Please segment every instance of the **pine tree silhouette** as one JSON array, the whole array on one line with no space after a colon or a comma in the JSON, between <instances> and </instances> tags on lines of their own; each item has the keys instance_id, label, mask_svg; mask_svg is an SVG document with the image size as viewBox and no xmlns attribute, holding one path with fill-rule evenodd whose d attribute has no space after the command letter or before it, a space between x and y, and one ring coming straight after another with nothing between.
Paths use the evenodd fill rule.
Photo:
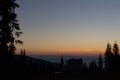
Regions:
<instances>
[{"instance_id":1,"label":"pine tree silhouette","mask_svg":"<svg viewBox=\"0 0 120 80\"><path fill-rule=\"evenodd\" d=\"M116 40L113 46L113 52L115 56L119 55L119 48L117 43Z\"/></svg>"},{"instance_id":2,"label":"pine tree silhouette","mask_svg":"<svg viewBox=\"0 0 120 80\"><path fill-rule=\"evenodd\" d=\"M97 67L98 69L96 61L94 60L90 62L89 66L89 70L90 72L94 72L97 71Z\"/></svg>"},{"instance_id":3,"label":"pine tree silhouette","mask_svg":"<svg viewBox=\"0 0 120 80\"><path fill-rule=\"evenodd\" d=\"M88 67L86 62L84 62L83 65L83 71L86 72L88 71Z\"/></svg>"},{"instance_id":4,"label":"pine tree silhouette","mask_svg":"<svg viewBox=\"0 0 120 80\"><path fill-rule=\"evenodd\" d=\"M16 75L11 73L15 73L17 72L14 68L18 66L16 64L15 66L15 61L14 56L16 48L15 47L15 43L19 43L22 44L22 41L17 39L22 33L19 26L18 20L15 18L17 18L17 14L15 13L15 9L19 7L19 6L16 2L16 0L0 0L0 70L1 74L2 72L6 73L2 75Z\"/></svg>"},{"instance_id":5,"label":"pine tree silhouette","mask_svg":"<svg viewBox=\"0 0 120 80\"><path fill-rule=\"evenodd\" d=\"M103 65L102 55L100 53L98 61L98 70L101 71L102 71Z\"/></svg>"},{"instance_id":6,"label":"pine tree silhouette","mask_svg":"<svg viewBox=\"0 0 120 80\"><path fill-rule=\"evenodd\" d=\"M61 56L60 65L61 72L63 72L64 66L64 60L63 56Z\"/></svg>"},{"instance_id":7,"label":"pine tree silhouette","mask_svg":"<svg viewBox=\"0 0 120 80\"><path fill-rule=\"evenodd\" d=\"M108 43L107 46L105 54L105 66L106 70L111 70L112 68L112 60L113 56L112 49L110 43Z\"/></svg>"},{"instance_id":8,"label":"pine tree silhouette","mask_svg":"<svg viewBox=\"0 0 120 80\"><path fill-rule=\"evenodd\" d=\"M18 40L17 40L15 36L19 37L22 32L20 30L19 23L18 25L18 20L15 18L17 18L17 14L15 12L15 8L19 7L19 6L15 1L17 0L0 0L0 57L1 57L0 59L5 59L5 58L8 59L7 57L9 56L9 46L10 48L12 44L13 47L14 43L22 43L22 41ZM13 53L15 52L11 53L10 54L15 54ZM3 60L0 60L1 61Z\"/></svg>"}]
</instances>

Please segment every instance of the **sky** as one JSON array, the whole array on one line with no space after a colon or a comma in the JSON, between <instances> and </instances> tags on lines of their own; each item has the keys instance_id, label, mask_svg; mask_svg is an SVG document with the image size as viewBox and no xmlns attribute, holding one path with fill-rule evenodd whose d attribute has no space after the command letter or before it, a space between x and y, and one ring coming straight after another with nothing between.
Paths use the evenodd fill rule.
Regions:
<instances>
[{"instance_id":1,"label":"sky","mask_svg":"<svg viewBox=\"0 0 120 80\"><path fill-rule=\"evenodd\" d=\"M20 8L17 8L16 11L21 29L23 31L23 35L19 38L24 41L24 45L22 46L18 46L17 44L18 50L18 51L22 48L26 49L28 55L64 55L95 55L104 54L105 49L108 42L112 43L113 44L116 40L119 45L120 43L120 0L17 0L17 2L20 6Z\"/></svg>"}]
</instances>

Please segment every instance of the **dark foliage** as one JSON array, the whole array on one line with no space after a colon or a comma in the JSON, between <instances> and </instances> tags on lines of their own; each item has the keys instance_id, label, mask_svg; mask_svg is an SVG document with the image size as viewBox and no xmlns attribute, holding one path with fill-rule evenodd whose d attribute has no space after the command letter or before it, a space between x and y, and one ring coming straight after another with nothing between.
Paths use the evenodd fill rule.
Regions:
<instances>
[{"instance_id":1,"label":"dark foliage","mask_svg":"<svg viewBox=\"0 0 120 80\"><path fill-rule=\"evenodd\" d=\"M115 56L119 55L119 48L117 42L115 42L113 46L113 52Z\"/></svg>"},{"instance_id":2,"label":"dark foliage","mask_svg":"<svg viewBox=\"0 0 120 80\"><path fill-rule=\"evenodd\" d=\"M64 60L63 56L61 56L60 65L61 72L63 72L64 68Z\"/></svg>"},{"instance_id":3,"label":"dark foliage","mask_svg":"<svg viewBox=\"0 0 120 80\"><path fill-rule=\"evenodd\" d=\"M107 46L107 47L105 55L105 65L106 71L120 70L120 61L119 48L116 42L115 42L113 46L113 52L111 47L109 43Z\"/></svg>"},{"instance_id":4,"label":"dark foliage","mask_svg":"<svg viewBox=\"0 0 120 80\"><path fill-rule=\"evenodd\" d=\"M110 70L112 67L112 59L113 55L111 47L111 46L108 42L105 54L105 66L106 70Z\"/></svg>"},{"instance_id":5,"label":"dark foliage","mask_svg":"<svg viewBox=\"0 0 120 80\"><path fill-rule=\"evenodd\" d=\"M83 72L88 72L88 66L86 62L84 62L83 65Z\"/></svg>"},{"instance_id":6,"label":"dark foliage","mask_svg":"<svg viewBox=\"0 0 120 80\"><path fill-rule=\"evenodd\" d=\"M19 37L22 32L20 30L19 23L18 25L18 20L15 18L17 18L17 14L15 12L15 8L19 7L20 6L16 3L14 2L17 0L0 0L0 53L1 51L0 55L2 56L9 55L9 48L12 46L10 45L14 46L14 42L18 41L17 42L19 41L17 40L16 40L15 36Z\"/></svg>"},{"instance_id":7,"label":"dark foliage","mask_svg":"<svg viewBox=\"0 0 120 80\"><path fill-rule=\"evenodd\" d=\"M98 60L98 70L101 71L102 71L103 67L103 62L101 53Z\"/></svg>"},{"instance_id":8,"label":"dark foliage","mask_svg":"<svg viewBox=\"0 0 120 80\"><path fill-rule=\"evenodd\" d=\"M89 70L90 72L94 72L97 71L97 64L95 60L91 61L93 62L90 62L89 66Z\"/></svg>"}]
</instances>

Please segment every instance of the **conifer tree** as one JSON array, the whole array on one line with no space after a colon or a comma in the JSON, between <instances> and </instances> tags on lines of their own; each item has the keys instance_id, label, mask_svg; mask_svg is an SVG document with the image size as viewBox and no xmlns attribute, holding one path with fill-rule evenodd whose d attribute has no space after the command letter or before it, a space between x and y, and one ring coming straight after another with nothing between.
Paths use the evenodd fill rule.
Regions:
<instances>
[{"instance_id":1,"label":"conifer tree","mask_svg":"<svg viewBox=\"0 0 120 80\"><path fill-rule=\"evenodd\" d=\"M22 43L22 41L18 40L17 41L17 37L19 37L22 33L19 26L18 20L15 18L17 18L17 14L15 12L15 8L18 8L19 6L16 2L16 0L0 0L0 53L1 57L5 57L9 55L10 54L14 54L15 52L14 53L15 48L14 43ZM11 51L12 50L14 51Z\"/></svg>"},{"instance_id":2,"label":"conifer tree","mask_svg":"<svg viewBox=\"0 0 120 80\"><path fill-rule=\"evenodd\" d=\"M64 64L64 60L63 56L61 56L60 65L61 71L63 71Z\"/></svg>"},{"instance_id":3,"label":"conifer tree","mask_svg":"<svg viewBox=\"0 0 120 80\"><path fill-rule=\"evenodd\" d=\"M119 55L119 48L117 42L115 42L113 46L113 51L114 55Z\"/></svg>"},{"instance_id":4,"label":"conifer tree","mask_svg":"<svg viewBox=\"0 0 120 80\"><path fill-rule=\"evenodd\" d=\"M107 47L105 53L105 68L108 70L112 68L112 61L113 55L111 47L111 46L108 42Z\"/></svg>"},{"instance_id":5,"label":"conifer tree","mask_svg":"<svg viewBox=\"0 0 120 80\"><path fill-rule=\"evenodd\" d=\"M98 69L101 70L102 70L103 66L103 64L102 55L100 54L98 61Z\"/></svg>"},{"instance_id":6,"label":"conifer tree","mask_svg":"<svg viewBox=\"0 0 120 80\"><path fill-rule=\"evenodd\" d=\"M86 62L84 62L83 65L83 71L88 71L88 67Z\"/></svg>"},{"instance_id":7,"label":"conifer tree","mask_svg":"<svg viewBox=\"0 0 120 80\"><path fill-rule=\"evenodd\" d=\"M94 59L91 63L90 61L89 67L89 71L93 71L92 72L97 70L97 64L95 60Z\"/></svg>"}]
</instances>

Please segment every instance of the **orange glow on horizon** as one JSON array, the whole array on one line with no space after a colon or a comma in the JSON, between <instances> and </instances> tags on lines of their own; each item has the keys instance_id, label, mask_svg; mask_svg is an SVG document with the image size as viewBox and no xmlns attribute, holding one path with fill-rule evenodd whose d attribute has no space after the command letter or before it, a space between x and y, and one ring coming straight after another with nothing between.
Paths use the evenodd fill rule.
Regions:
<instances>
[{"instance_id":1,"label":"orange glow on horizon","mask_svg":"<svg viewBox=\"0 0 120 80\"><path fill-rule=\"evenodd\" d=\"M20 50L22 49L26 49L26 55L93 55L94 56L95 55L104 54L105 50L106 49L102 46L95 47L89 46L85 47L85 46L80 47L80 46L75 47L73 46L67 46L69 47L65 46L55 47L56 46L52 47L54 46L48 47L49 46L45 47L43 45L39 46L37 45L35 46L31 45L29 46L23 46L25 47L21 46L17 46L17 50L16 53L20 54ZM41 47L42 46L44 47Z\"/></svg>"},{"instance_id":2,"label":"orange glow on horizon","mask_svg":"<svg viewBox=\"0 0 120 80\"><path fill-rule=\"evenodd\" d=\"M33 51L34 50L26 50L26 54L31 55L95 55L104 54L104 49L99 50L91 49L57 49L53 50L40 50L42 51L37 50Z\"/></svg>"}]
</instances>

